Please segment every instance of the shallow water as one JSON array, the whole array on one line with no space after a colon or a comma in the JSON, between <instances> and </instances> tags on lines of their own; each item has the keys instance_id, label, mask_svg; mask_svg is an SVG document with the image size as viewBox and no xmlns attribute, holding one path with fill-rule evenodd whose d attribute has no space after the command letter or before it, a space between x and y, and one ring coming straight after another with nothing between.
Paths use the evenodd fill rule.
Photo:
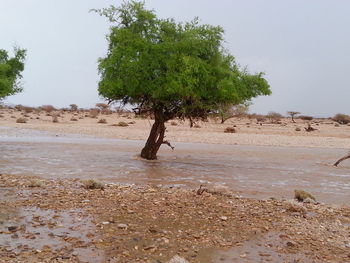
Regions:
<instances>
[{"instance_id":1,"label":"shallow water","mask_svg":"<svg viewBox=\"0 0 350 263\"><path fill-rule=\"evenodd\" d=\"M337 159L344 155L348 150L340 149L282 147L252 146L187 143L174 143L175 151L163 146L159 153L159 159L154 161L144 161L137 156L145 142L139 141L96 138L88 136L56 134L23 129L0 128L0 173L35 175L51 178L79 178L83 179L92 178L106 182L137 184L160 184L168 186L182 186L197 187L201 184L205 184L209 187L223 187L238 191L244 196L261 198L278 197L292 198L294 189L302 188L314 194L319 201L340 204L350 204L350 160L345 161L337 168L330 165Z\"/></svg>"}]
</instances>

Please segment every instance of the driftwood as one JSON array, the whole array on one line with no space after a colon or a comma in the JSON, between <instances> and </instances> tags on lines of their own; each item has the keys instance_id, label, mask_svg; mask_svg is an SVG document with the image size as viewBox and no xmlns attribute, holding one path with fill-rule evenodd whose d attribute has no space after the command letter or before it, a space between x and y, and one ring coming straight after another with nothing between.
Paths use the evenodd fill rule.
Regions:
<instances>
[{"instance_id":1,"label":"driftwood","mask_svg":"<svg viewBox=\"0 0 350 263\"><path fill-rule=\"evenodd\" d=\"M335 165L333 166L336 166L337 167L339 163L347 159L350 159L350 151L347 155L341 158L333 164Z\"/></svg>"}]
</instances>

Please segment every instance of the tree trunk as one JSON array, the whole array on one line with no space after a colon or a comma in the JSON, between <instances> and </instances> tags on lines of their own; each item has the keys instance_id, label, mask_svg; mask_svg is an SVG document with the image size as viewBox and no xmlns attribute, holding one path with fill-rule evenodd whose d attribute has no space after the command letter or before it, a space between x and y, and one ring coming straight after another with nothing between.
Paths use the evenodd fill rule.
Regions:
<instances>
[{"instance_id":1,"label":"tree trunk","mask_svg":"<svg viewBox=\"0 0 350 263\"><path fill-rule=\"evenodd\" d=\"M160 147L164 142L165 126L165 119L163 113L160 111L156 112L155 113L155 121L151 129L150 134L144 147L141 152L141 157L148 160L153 160L157 159L157 153Z\"/></svg>"}]
</instances>

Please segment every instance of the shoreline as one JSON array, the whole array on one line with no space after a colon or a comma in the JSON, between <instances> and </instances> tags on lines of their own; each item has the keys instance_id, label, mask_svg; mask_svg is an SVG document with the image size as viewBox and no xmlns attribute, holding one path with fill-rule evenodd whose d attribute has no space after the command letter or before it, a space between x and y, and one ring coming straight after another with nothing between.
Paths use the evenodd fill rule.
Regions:
<instances>
[{"instance_id":1,"label":"shoreline","mask_svg":"<svg viewBox=\"0 0 350 263\"><path fill-rule=\"evenodd\" d=\"M293 123L287 118L282 119L280 123L258 122L254 119L242 118L232 118L224 124L217 123L213 118L206 122L201 121L197 122L198 128L190 128L188 121L173 120L166 123L167 130L166 137L170 142L187 142L216 144L239 145L274 146L288 147L329 148L350 149L350 126L346 125L338 125L334 121L321 119L316 119L309 121L297 120L297 123ZM6 127L30 129L65 134L88 135L103 138L126 139L146 141L153 121L149 119L144 119L136 118L131 114L122 115L115 113L107 115L99 114L96 118L92 118L86 113L73 113L69 112L49 113L42 112L36 113L26 113L14 110L6 110L2 109L0 112L0 126ZM226 127L235 127L236 133L223 133ZM317 129L312 132L307 132L303 129L309 124ZM27 123L16 123L17 118L23 118L24 115ZM127 126L122 128L117 125L123 121ZM58 115L57 122L53 123L53 117ZM104 119L106 123L98 123L100 119Z\"/></svg>"}]
</instances>

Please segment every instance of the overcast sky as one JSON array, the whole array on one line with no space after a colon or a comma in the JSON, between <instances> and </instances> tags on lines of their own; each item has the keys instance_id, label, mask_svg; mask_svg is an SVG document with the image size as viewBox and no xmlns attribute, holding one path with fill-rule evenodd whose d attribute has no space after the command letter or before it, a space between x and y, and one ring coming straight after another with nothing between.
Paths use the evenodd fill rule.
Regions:
<instances>
[{"instance_id":1,"label":"overcast sky","mask_svg":"<svg viewBox=\"0 0 350 263\"><path fill-rule=\"evenodd\" d=\"M299 111L306 115L323 116L327 117L339 113L350 114L350 0L222 0L146 0L146 6L155 10L158 16L163 18L172 17L179 21L187 21L197 16L205 23L222 26L225 30L226 46L242 66L247 66L252 73L264 71L274 93L268 97L260 97L255 100L250 112L263 113L274 111L284 114L288 111ZM109 30L109 24L106 19L94 13L89 13L89 9L106 7L112 4L119 5L121 0L0 0L0 49L12 50L13 45L17 45L28 50L23 82L24 92L7 98L6 102L34 106L49 104L59 107L64 107L74 103L81 107L92 107L103 99L98 97L97 88L98 80L97 59L106 53L107 44L105 36Z\"/></svg>"}]
</instances>

